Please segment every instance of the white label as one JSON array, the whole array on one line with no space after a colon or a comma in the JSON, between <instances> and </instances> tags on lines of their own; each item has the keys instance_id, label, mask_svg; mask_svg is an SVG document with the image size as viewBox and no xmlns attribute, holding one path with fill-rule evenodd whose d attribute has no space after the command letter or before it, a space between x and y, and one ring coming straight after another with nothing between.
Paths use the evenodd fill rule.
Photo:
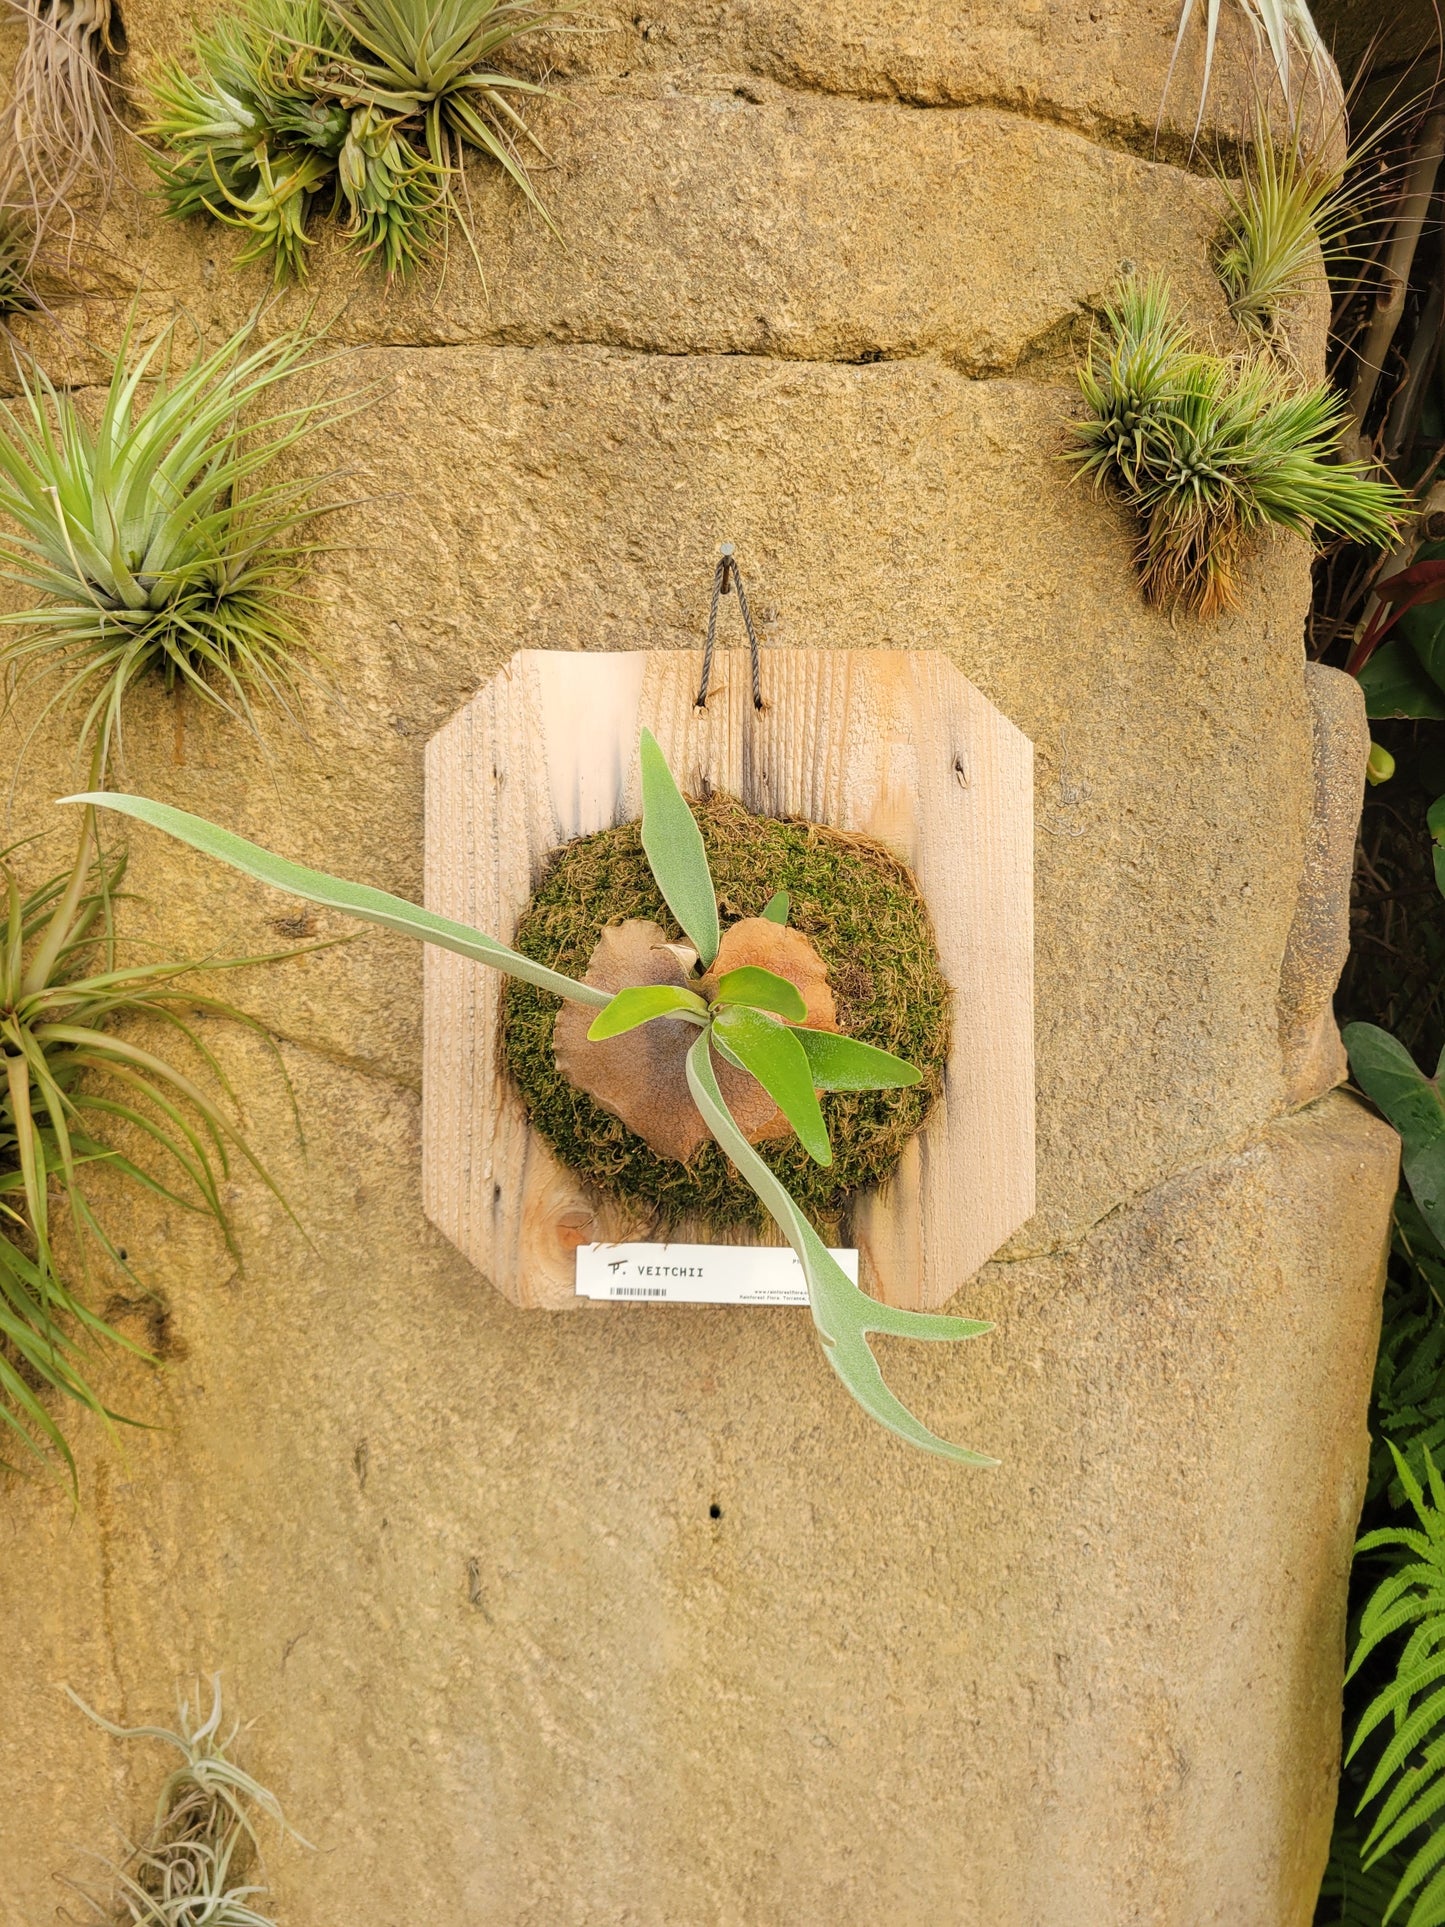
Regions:
<instances>
[{"instance_id":1,"label":"white label","mask_svg":"<svg viewBox=\"0 0 1445 1927\"><path fill-rule=\"evenodd\" d=\"M576 1293L581 1297L619 1301L757 1305L807 1305L808 1296L801 1264L791 1248L648 1243L583 1244L576 1249ZM856 1285L858 1277L858 1251L836 1249L830 1253Z\"/></svg>"}]
</instances>

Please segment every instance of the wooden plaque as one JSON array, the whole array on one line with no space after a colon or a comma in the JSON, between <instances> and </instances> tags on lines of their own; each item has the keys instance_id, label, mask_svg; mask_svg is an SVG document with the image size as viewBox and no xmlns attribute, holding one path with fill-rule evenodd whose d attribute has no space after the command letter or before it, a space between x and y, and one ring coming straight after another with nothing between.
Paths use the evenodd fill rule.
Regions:
<instances>
[{"instance_id":1,"label":"wooden plaque","mask_svg":"<svg viewBox=\"0 0 1445 1927\"><path fill-rule=\"evenodd\" d=\"M753 709L746 653L719 654L705 713L694 708L701 654L690 652L521 652L430 740L426 768L426 906L509 942L549 854L565 842L639 817L638 730L651 728L685 794L721 788L760 814L799 817L880 840L912 867L933 918L943 970L954 991L952 1044L942 1097L888 1184L856 1200L850 1217L865 1289L896 1307L940 1307L1034 1211L1032 744L944 658L927 652L763 651L764 711ZM427 1215L515 1305L571 1308L579 1243L651 1236L644 1213L588 1193L529 1126L521 1099L500 1063L499 974L430 945L426 949L422 1182ZM670 1234L682 1239L721 1241L695 1224Z\"/></svg>"}]
</instances>

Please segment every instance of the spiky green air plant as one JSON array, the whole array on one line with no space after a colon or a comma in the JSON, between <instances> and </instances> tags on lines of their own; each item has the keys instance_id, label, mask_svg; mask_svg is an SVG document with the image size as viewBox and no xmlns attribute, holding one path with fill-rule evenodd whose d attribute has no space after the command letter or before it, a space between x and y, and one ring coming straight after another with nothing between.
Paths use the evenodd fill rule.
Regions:
<instances>
[{"instance_id":1,"label":"spiky green air plant","mask_svg":"<svg viewBox=\"0 0 1445 1927\"><path fill-rule=\"evenodd\" d=\"M142 676L153 675L253 722L257 700L287 705L305 647L294 613L302 564L315 547L297 539L303 523L316 512L317 479L265 473L338 405L334 401L280 400L280 384L318 365L310 340L300 330L261 344L250 326L177 369L174 324L136 352L128 332L96 416L83 409L32 361L20 361L21 396L0 406L0 511L15 527L0 535L0 562L31 605L0 620L12 635L0 648L5 668L51 671L59 681L44 714L56 703L89 693L79 737L107 757L127 691Z\"/></svg>"},{"instance_id":2,"label":"spiky green air plant","mask_svg":"<svg viewBox=\"0 0 1445 1927\"><path fill-rule=\"evenodd\" d=\"M686 1081L702 1121L774 1219L800 1260L824 1354L848 1390L870 1415L912 1445L951 1459L982 1465L992 1461L933 1434L888 1390L866 1338L871 1331L925 1340L963 1340L991 1329L973 1320L894 1309L867 1296L846 1276L774 1172L757 1154L728 1108L718 1082L715 1057L752 1077L774 1102L812 1157L826 1164L832 1156L818 1091L898 1088L918 1082L919 1072L889 1053L830 1031L807 1028L805 1000L795 982L757 965L722 972L710 1002L700 989L721 948L718 904L701 833L653 737L643 730L639 752L643 799L642 844L662 898L693 947L695 965L678 984L652 982L625 987L613 995L509 949L482 933L366 886L355 885L296 865L195 816L139 797L99 793L67 800L118 810L272 886L462 955L598 1012L587 1035L593 1043L617 1038L648 1023L681 1024L697 1032L686 1054ZM787 923L787 893L778 892L763 913L768 922Z\"/></svg>"},{"instance_id":3,"label":"spiky green air plant","mask_svg":"<svg viewBox=\"0 0 1445 1927\"><path fill-rule=\"evenodd\" d=\"M1155 437L1163 427L1181 360L1188 354L1188 331L1173 313L1169 286L1161 276L1145 280L1129 280L1103 309L1103 334L1078 374L1090 417L1077 430L1085 451L1082 460L1086 472L1109 473L1131 487L1144 470Z\"/></svg>"},{"instance_id":4,"label":"spiky green air plant","mask_svg":"<svg viewBox=\"0 0 1445 1927\"><path fill-rule=\"evenodd\" d=\"M349 244L396 275L408 274L442 245L449 211L471 232L459 188L466 151L488 155L548 219L521 155L524 144L541 150L518 109L517 98L546 91L537 84L492 65L504 48L556 17L521 0L301 0L240 0L239 10L196 39L188 66L168 63L153 80L154 109L145 132L160 146L154 157L170 213L180 218L206 213L252 233L242 258L271 254L278 279L303 274L311 214L325 205L345 213Z\"/></svg>"},{"instance_id":5,"label":"spiky green air plant","mask_svg":"<svg viewBox=\"0 0 1445 1927\"><path fill-rule=\"evenodd\" d=\"M202 1083L117 1027L145 1018L173 1031L227 1098L230 1089L194 1023L199 1015L223 1015L264 1036L255 1021L195 988L194 971L227 966L121 960L113 916L125 860L92 860L92 818L88 814L72 868L26 894L7 852L0 854L0 1321L0 1422L36 1456L54 1453L76 1474L70 1447L42 1392L47 1387L111 1420L89 1377L89 1359L98 1339L141 1350L86 1305L93 1262L145 1289L97 1214L86 1189L89 1178L109 1170L182 1208L211 1215L235 1251L220 1188L236 1152L265 1177L243 1138ZM141 1168L114 1140L117 1128L159 1152L168 1182Z\"/></svg>"},{"instance_id":6,"label":"spiky green air plant","mask_svg":"<svg viewBox=\"0 0 1445 1927\"><path fill-rule=\"evenodd\" d=\"M152 80L154 110L143 132L161 146L150 154L170 213L180 218L206 213L251 234L242 260L272 254L277 280L303 273L307 218L314 195L328 188L350 124L347 110L318 91L317 74L322 64L342 51L322 0L252 0L239 15L224 14L194 45L195 75L174 61L162 66Z\"/></svg>"},{"instance_id":7,"label":"spiky green air plant","mask_svg":"<svg viewBox=\"0 0 1445 1927\"><path fill-rule=\"evenodd\" d=\"M88 1717L116 1739L158 1741L181 1754L181 1764L167 1776L158 1797L154 1823L145 1841L129 1844L123 1863L106 1862L111 1891L99 1896L71 1881L66 1882L91 1910L89 1918L108 1927L274 1927L274 1922L251 1904L269 1892L260 1876L257 1824L264 1819L302 1845L309 1845L288 1825L276 1796L230 1758L240 1729L237 1723L222 1735L222 1694L218 1675L212 1679L212 1707L202 1722L199 1693L194 1717L188 1699L181 1698L177 1729L118 1726L99 1715L68 1686L67 1695Z\"/></svg>"},{"instance_id":8,"label":"spiky green air plant","mask_svg":"<svg viewBox=\"0 0 1445 1927\"><path fill-rule=\"evenodd\" d=\"M1257 114L1253 144L1243 159L1239 184L1224 179L1230 205L1216 266L1236 321L1257 341L1277 342L1282 311L1300 297L1319 273L1322 254L1337 242L1347 218L1341 201L1345 164L1308 148L1297 120L1282 141L1276 139L1266 114Z\"/></svg>"},{"instance_id":9,"label":"spiky green air plant","mask_svg":"<svg viewBox=\"0 0 1445 1927\"><path fill-rule=\"evenodd\" d=\"M1300 389L1266 356L1226 359L1196 351L1175 319L1166 282L1125 282L1104 315L1104 326L1078 376L1088 415L1075 425L1072 458L1098 486L1111 486L1133 509L1141 526L1136 558L1146 597L1208 616L1237 605L1237 566L1244 541L1267 524L1288 528L1312 540L1322 532L1379 547L1391 537L1407 502L1402 490L1374 478L1364 466L1333 460L1344 405L1326 385Z\"/></svg>"},{"instance_id":10,"label":"spiky green air plant","mask_svg":"<svg viewBox=\"0 0 1445 1927\"><path fill-rule=\"evenodd\" d=\"M541 11L529 0L326 0L337 28L351 40L356 52L338 67L338 91L393 115L421 122L426 153L435 168L447 174L459 169L466 147L486 154L504 170L544 217L548 218L518 151L520 141L543 151L514 103L514 97L543 94L540 84L500 71L491 63L506 46L557 17L558 8Z\"/></svg>"},{"instance_id":11,"label":"spiky green air plant","mask_svg":"<svg viewBox=\"0 0 1445 1927\"><path fill-rule=\"evenodd\" d=\"M389 274L406 275L418 267L436 243L446 216L446 176L398 134L395 122L373 106L356 108L338 160L338 188L350 211L349 228L363 257L379 258Z\"/></svg>"}]
</instances>

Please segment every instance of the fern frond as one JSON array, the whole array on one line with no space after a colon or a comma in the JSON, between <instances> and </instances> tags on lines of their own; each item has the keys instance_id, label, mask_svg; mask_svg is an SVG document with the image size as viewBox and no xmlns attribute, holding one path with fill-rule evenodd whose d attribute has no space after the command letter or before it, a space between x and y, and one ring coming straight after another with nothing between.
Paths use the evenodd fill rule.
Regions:
<instances>
[{"instance_id":1,"label":"fern frond","mask_svg":"<svg viewBox=\"0 0 1445 1927\"><path fill-rule=\"evenodd\" d=\"M1422 1448L1423 1482L1394 1443L1388 1441L1402 1492L1418 1522L1416 1526L1386 1527L1363 1536L1356 1552L1394 1554L1396 1562L1366 1602L1348 1675L1353 1678L1370 1655L1408 1629L1408 1637L1396 1657L1394 1675L1373 1696L1357 1724L1346 1757L1351 1760L1383 1729L1389 1730L1356 1808L1357 1815L1379 1802L1359 1855L1363 1871L1408 1852L1380 1922L1389 1922L1410 1902L1406 1927L1445 1927L1445 1828L1435 1823L1445 1804L1445 1483L1428 1447Z\"/></svg>"}]
</instances>

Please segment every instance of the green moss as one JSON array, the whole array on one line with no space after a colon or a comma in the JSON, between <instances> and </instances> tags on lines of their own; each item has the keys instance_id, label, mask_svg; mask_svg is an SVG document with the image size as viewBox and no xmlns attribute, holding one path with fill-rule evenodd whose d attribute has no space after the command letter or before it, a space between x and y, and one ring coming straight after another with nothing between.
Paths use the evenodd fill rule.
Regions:
<instances>
[{"instance_id":1,"label":"green moss","mask_svg":"<svg viewBox=\"0 0 1445 1927\"><path fill-rule=\"evenodd\" d=\"M950 1001L925 907L907 868L878 844L811 824L755 817L730 797L695 804L725 923L759 914L776 889L790 891L790 924L810 938L827 965L841 1030L900 1056L924 1072L920 1085L903 1091L824 1094L822 1101L836 1160L828 1169L812 1163L795 1138L758 1147L801 1205L824 1228L836 1223L849 1194L887 1178L940 1092L949 1039ZM689 1164L662 1157L558 1073L551 1044L557 998L513 979L506 986L502 1013L503 1053L536 1128L563 1162L598 1190L653 1209L659 1230L687 1214L721 1227L761 1223L758 1201L714 1143L707 1143ZM675 940L681 935L658 894L634 823L577 840L554 855L513 939L523 954L581 978L603 927L634 917L652 918Z\"/></svg>"}]
</instances>

